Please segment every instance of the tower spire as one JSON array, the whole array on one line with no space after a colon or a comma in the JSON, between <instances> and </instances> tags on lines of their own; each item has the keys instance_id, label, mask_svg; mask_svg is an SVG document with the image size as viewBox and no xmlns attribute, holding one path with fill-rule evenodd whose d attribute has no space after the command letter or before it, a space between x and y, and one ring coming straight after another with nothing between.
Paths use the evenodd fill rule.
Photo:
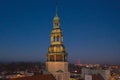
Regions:
<instances>
[{"instance_id":1,"label":"tower spire","mask_svg":"<svg viewBox=\"0 0 120 80\"><path fill-rule=\"evenodd\" d=\"M58 0L56 0L56 16L58 16Z\"/></svg>"},{"instance_id":2,"label":"tower spire","mask_svg":"<svg viewBox=\"0 0 120 80\"><path fill-rule=\"evenodd\" d=\"M53 28L55 29L56 28L60 28L60 19L58 15L58 0L56 0L56 14L53 20Z\"/></svg>"}]
</instances>

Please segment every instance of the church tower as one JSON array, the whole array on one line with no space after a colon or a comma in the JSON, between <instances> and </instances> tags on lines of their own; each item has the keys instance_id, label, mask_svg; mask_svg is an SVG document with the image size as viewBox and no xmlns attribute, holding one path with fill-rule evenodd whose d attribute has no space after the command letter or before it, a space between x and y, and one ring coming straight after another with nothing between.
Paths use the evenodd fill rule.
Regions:
<instances>
[{"instance_id":1,"label":"church tower","mask_svg":"<svg viewBox=\"0 0 120 80\"><path fill-rule=\"evenodd\" d=\"M56 14L54 18L53 19L53 28L51 32L51 37L50 35L51 39L50 42L51 42L50 46L49 46L47 55L46 66L47 70L52 74L53 74L56 79L57 80L69 80L70 73L68 71L68 62L67 58L68 60L68 55L64 46L63 41L63 36L62 31L60 27L60 17L58 15L58 5L56 5Z\"/></svg>"}]
</instances>

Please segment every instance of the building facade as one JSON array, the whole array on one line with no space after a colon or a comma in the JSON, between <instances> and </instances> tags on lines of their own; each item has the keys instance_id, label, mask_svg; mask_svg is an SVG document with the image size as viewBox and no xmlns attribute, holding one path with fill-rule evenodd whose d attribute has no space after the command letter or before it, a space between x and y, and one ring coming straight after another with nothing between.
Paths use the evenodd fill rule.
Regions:
<instances>
[{"instance_id":1,"label":"building facade","mask_svg":"<svg viewBox=\"0 0 120 80\"><path fill-rule=\"evenodd\" d=\"M91 76L95 78L97 78L93 76L97 76L99 78L100 76L103 77L101 78L103 80L104 79L104 80L110 80L111 76L110 70L101 70L101 69L89 69L89 68L82 68L82 74L81 75L82 78L85 78L87 80L89 79L87 77ZM99 74L99 75L98 74ZM86 78L85 77L86 77ZM90 79L90 78L89 78ZM103 79L102 78L103 78Z\"/></svg>"},{"instance_id":2,"label":"building facade","mask_svg":"<svg viewBox=\"0 0 120 80\"><path fill-rule=\"evenodd\" d=\"M55 76L56 80L69 80L69 77L70 73L68 71L68 55L64 46L63 41L63 36L62 31L60 27L60 17L58 16L57 7L56 10L56 14L54 18L53 19L53 28L51 32L51 37L50 35L51 39L50 41L51 43L48 49L46 64L46 67L49 72Z\"/></svg>"}]
</instances>

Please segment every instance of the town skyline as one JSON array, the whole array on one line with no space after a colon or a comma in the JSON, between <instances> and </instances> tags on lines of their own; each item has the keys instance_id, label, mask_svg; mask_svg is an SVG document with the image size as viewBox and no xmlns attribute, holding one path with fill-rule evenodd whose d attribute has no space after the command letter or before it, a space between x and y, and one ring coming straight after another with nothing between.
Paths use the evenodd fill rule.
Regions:
<instances>
[{"instance_id":1,"label":"town skyline","mask_svg":"<svg viewBox=\"0 0 120 80\"><path fill-rule=\"evenodd\" d=\"M88 63L109 64L120 64L119 60L120 56L120 24L120 15L119 7L120 9L119 3L120 1L116 0L108 0L110 1L105 0L97 1L93 0L89 1L89 0L82 1L74 0L76 1L69 0L65 1L61 1L59 0L58 10L61 21L61 27L63 31L64 36L64 43L66 48L69 55L69 62L72 63L77 63L78 59L81 63ZM14 1L5 0L7 1L0 1L0 11L1 9L0 18L0 61L41 61L45 62L46 58L46 54L50 43L50 33L53 27L53 18L55 15L55 11L56 7L55 0L49 1L51 0L47 0L41 1L37 0L31 1L33 0L24 0L18 1L12 0Z\"/></svg>"}]
</instances>

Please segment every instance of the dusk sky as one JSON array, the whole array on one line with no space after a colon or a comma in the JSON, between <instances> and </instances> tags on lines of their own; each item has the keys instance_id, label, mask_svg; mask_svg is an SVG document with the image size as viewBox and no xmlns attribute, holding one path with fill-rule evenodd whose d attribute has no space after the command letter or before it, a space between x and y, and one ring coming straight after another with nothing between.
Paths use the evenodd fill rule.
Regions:
<instances>
[{"instance_id":1,"label":"dusk sky","mask_svg":"<svg viewBox=\"0 0 120 80\"><path fill-rule=\"evenodd\" d=\"M58 10L61 21L61 27L63 32L64 38L64 44L66 48L69 55L69 62L73 63L77 63L79 59L81 63L90 63L111 64L120 64L120 0L59 0L58 3ZM53 27L53 25L52 21L54 16L55 16L56 4L56 0L0 0L0 62L3 61L40 61L44 62L46 60L46 56L48 48L50 44L50 34Z\"/></svg>"}]
</instances>

